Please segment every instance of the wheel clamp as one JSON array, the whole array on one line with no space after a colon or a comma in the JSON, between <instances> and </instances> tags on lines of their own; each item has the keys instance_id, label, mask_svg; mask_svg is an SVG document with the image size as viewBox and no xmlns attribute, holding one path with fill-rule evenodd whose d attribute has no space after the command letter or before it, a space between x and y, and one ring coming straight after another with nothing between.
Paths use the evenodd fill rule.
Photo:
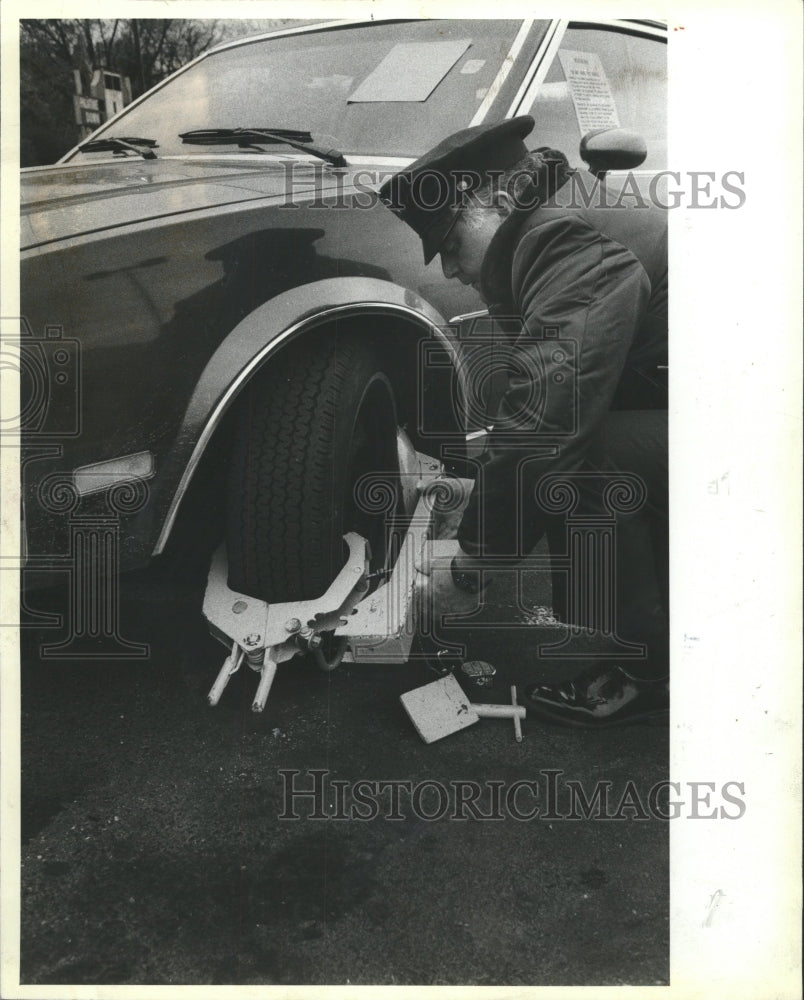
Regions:
<instances>
[{"instance_id":1,"label":"wheel clamp","mask_svg":"<svg viewBox=\"0 0 804 1000\"><path fill-rule=\"evenodd\" d=\"M263 712L279 663L309 651L324 670L332 669L343 660L400 663L407 662L416 628L419 600L430 557L455 547L455 542L432 542L433 518L438 506L471 484L445 475L439 461L417 452L414 472L402 473L403 493L417 498L398 556L386 582L369 594L369 556L366 540L352 531L344 536L349 548L348 560L326 592L315 600L271 604L229 589L227 582L227 563L225 547L221 547L213 556L203 606L212 634L231 649L208 695L209 704L216 706L230 678L245 664L260 675L251 710Z\"/></svg>"}]
</instances>

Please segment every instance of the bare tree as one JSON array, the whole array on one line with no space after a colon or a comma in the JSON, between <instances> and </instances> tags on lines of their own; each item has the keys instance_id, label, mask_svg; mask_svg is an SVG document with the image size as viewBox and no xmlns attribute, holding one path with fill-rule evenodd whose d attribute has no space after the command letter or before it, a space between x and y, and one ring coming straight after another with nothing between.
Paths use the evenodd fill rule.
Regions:
<instances>
[{"instance_id":1,"label":"bare tree","mask_svg":"<svg viewBox=\"0 0 804 1000\"><path fill-rule=\"evenodd\" d=\"M20 24L21 162L23 166L52 162L74 143L77 135L72 100L74 92L73 69L80 69L85 42L81 26L75 21L22 20Z\"/></svg>"},{"instance_id":2,"label":"bare tree","mask_svg":"<svg viewBox=\"0 0 804 1000\"><path fill-rule=\"evenodd\" d=\"M78 69L84 89L88 88L94 70L108 69L130 79L134 98L220 41L268 30L289 22L243 20L153 19L102 19L24 20L20 22L21 68L21 145L23 166L51 163L78 141L79 133L73 117L74 71Z\"/></svg>"}]
</instances>

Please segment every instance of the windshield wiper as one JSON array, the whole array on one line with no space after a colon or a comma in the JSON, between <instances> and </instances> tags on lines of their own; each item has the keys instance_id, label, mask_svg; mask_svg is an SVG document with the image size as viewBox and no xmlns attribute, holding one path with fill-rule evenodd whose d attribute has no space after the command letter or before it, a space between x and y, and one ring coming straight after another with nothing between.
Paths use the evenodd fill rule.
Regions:
<instances>
[{"instance_id":1,"label":"windshield wiper","mask_svg":"<svg viewBox=\"0 0 804 1000\"><path fill-rule=\"evenodd\" d=\"M138 137L104 137L87 141L79 146L79 151L83 153L98 152L105 152L122 153L133 152L141 156L145 159L157 159L156 155L153 151L153 147L158 147L156 140Z\"/></svg>"},{"instance_id":2,"label":"windshield wiper","mask_svg":"<svg viewBox=\"0 0 804 1000\"><path fill-rule=\"evenodd\" d=\"M235 144L242 148L251 148L262 149L257 143L285 144L319 158L325 160L338 167L348 166L341 151L333 148L325 150L313 145L311 132L285 129L239 128L212 128L193 130L179 135L184 143L202 145L228 145Z\"/></svg>"}]
</instances>

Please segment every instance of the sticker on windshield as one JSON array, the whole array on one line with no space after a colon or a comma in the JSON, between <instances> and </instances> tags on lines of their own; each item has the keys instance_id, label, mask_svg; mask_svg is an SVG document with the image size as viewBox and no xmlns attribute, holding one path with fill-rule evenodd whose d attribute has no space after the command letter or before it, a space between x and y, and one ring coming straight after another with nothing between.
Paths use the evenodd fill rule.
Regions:
<instances>
[{"instance_id":1,"label":"sticker on windshield","mask_svg":"<svg viewBox=\"0 0 804 1000\"><path fill-rule=\"evenodd\" d=\"M393 46L381 62L357 87L348 98L348 103L393 102L424 102L470 46L471 39L462 40L415 43L401 43Z\"/></svg>"},{"instance_id":2,"label":"sticker on windshield","mask_svg":"<svg viewBox=\"0 0 804 1000\"><path fill-rule=\"evenodd\" d=\"M599 56L595 53L567 50L558 53L571 94L581 135L591 130L607 128L618 128L620 124L614 99Z\"/></svg>"}]
</instances>

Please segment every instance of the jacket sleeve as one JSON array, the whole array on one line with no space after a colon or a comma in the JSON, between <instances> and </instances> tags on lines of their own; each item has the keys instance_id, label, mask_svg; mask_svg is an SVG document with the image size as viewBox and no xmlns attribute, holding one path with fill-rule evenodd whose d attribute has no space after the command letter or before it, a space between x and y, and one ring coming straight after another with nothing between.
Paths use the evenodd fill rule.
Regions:
<instances>
[{"instance_id":1,"label":"jacket sleeve","mask_svg":"<svg viewBox=\"0 0 804 1000\"><path fill-rule=\"evenodd\" d=\"M509 377L479 469L476 485L457 534L463 550L475 554L525 555L543 531L535 504L535 487L543 473L580 469L587 449L611 403L636 332L645 314L650 294L650 282L644 269L633 253L607 237L578 216L561 210L540 209L538 223L529 228L516 247L512 264L512 289L521 329L508 352Z\"/></svg>"}]
</instances>

